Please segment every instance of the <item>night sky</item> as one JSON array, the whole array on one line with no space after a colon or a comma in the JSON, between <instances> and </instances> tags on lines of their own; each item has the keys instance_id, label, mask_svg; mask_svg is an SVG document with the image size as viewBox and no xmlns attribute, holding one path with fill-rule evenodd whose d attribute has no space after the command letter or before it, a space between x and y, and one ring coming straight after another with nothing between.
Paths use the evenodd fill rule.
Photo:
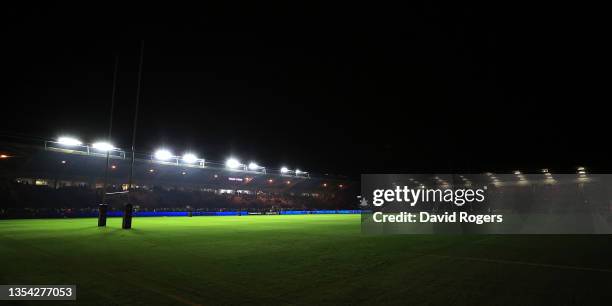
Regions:
<instances>
[{"instance_id":1,"label":"night sky","mask_svg":"<svg viewBox=\"0 0 612 306\"><path fill-rule=\"evenodd\" d=\"M233 3L223 7L210 4L194 7L176 5L130 7L108 3L98 7L30 7L6 8L2 14L2 64L3 82L0 133L4 135L51 139L63 134L75 135L88 142L104 138L107 132L115 55L120 56L113 141L118 147L129 148L135 100L140 40L145 40L143 79L136 151L148 152L164 145L179 154L189 149L208 159L220 161L231 155L273 168L296 167L316 173L345 174L444 171L488 171L555 169L564 171L580 164L601 171L609 170L609 101L607 69L603 47L610 36L604 32L602 10L551 6L479 6L467 7L418 3L411 6L358 5L300 4L266 5L253 1L243 4Z\"/></svg>"}]
</instances>

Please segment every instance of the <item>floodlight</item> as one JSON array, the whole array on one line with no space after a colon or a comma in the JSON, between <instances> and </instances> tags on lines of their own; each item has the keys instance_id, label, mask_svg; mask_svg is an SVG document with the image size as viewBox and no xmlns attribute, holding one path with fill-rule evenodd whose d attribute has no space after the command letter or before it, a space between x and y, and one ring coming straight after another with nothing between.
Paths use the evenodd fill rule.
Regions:
<instances>
[{"instance_id":1,"label":"floodlight","mask_svg":"<svg viewBox=\"0 0 612 306\"><path fill-rule=\"evenodd\" d=\"M92 148L93 148L100 151L104 151L104 152L112 150L116 148L110 143L106 142L97 142L92 144Z\"/></svg>"},{"instance_id":2,"label":"floodlight","mask_svg":"<svg viewBox=\"0 0 612 306\"><path fill-rule=\"evenodd\" d=\"M298 169L297 169L295 171L296 176L297 175L304 173L300 170Z\"/></svg>"},{"instance_id":3,"label":"floodlight","mask_svg":"<svg viewBox=\"0 0 612 306\"><path fill-rule=\"evenodd\" d=\"M584 171L585 169L585 167L578 167L577 170L580 171Z\"/></svg>"},{"instance_id":4,"label":"floodlight","mask_svg":"<svg viewBox=\"0 0 612 306\"><path fill-rule=\"evenodd\" d=\"M82 145L82 142L79 140L75 138L66 136L62 136L64 137L59 137L57 142L60 144L67 146L77 146Z\"/></svg>"},{"instance_id":5,"label":"floodlight","mask_svg":"<svg viewBox=\"0 0 612 306\"><path fill-rule=\"evenodd\" d=\"M282 167L280 170L280 172L284 174L284 173L288 173L289 171L290 170L286 167Z\"/></svg>"},{"instance_id":6,"label":"floodlight","mask_svg":"<svg viewBox=\"0 0 612 306\"><path fill-rule=\"evenodd\" d=\"M261 168L257 163L253 162L250 162L248 166L249 170L257 170Z\"/></svg>"},{"instance_id":7,"label":"floodlight","mask_svg":"<svg viewBox=\"0 0 612 306\"><path fill-rule=\"evenodd\" d=\"M191 153L185 153L182 158L183 161L187 163L193 163L197 162L198 158L195 154Z\"/></svg>"},{"instance_id":8,"label":"floodlight","mask_svg":"<svg viewBox=\"0 0 612 306\"><path fill-rule=\"evenodd\" d=\"M170 159L174 156L173 155L169 150L164 149L160 149L156 151L154 155L155 159L162 160L160 161L165 161Z\"/></svg>"},{"instance_id":9,"label":"floodlight","mask_svg":"<svg viewBox=\"0 0 612 306\"><path fill-rule=\"evenodd\" d=\"M242 164L240 161L234 158L228 158L225 163L226 167L231 168L229 169L234 169L239 168Z\"/></svg>"}]
</instances>

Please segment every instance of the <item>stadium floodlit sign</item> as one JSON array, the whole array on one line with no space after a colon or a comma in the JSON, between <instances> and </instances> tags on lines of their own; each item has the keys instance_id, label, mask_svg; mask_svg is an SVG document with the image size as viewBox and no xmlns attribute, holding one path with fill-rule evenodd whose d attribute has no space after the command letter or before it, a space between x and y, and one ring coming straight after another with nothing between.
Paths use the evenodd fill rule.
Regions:
<instances>
[{"instance_id":1,"label":"stadium floodlit sign","mask_svg":"<svg viewBox=\"0 0 612 306\"><path fill-rule=\"evenodd\" d=\"M360 204L365 211L362 215L362 232L369 234L571 234L612 234L612 175L602 174L588 174L582 169L575 174L552 174L548 171L532 174L526 174L519 171L509 174L421 174L374 174L362 175L362 190Z\"/></svg>"}]
</instances>

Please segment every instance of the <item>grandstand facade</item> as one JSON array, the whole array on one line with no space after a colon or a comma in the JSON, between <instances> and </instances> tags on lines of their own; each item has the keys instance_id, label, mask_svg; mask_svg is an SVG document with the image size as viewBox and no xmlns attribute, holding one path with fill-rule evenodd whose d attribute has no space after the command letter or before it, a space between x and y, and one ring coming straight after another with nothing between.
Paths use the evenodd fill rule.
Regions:
<instances>
[{"instance_id":1,"label":"grandstand facade","mask_svg":"<svg viewBox=\"0 0 612 306\"><path fill-rule=\"evenodd\" d=\"M178 162L163 162L137 155L134 163L132 201L140 211L171 210L217 211L238 210L267 211L324 209L351 209L356 207L355 199L359 186L354 182L343 179L320 177L308 175L287 174L271 171L250 171L246 169L230 169L214 163L182 164ZM0 143L0 151L4 157L0 162L0 178L3 191L2 208L5 212L23 209L49 210L66 209L94 210L101 201L105 177L106 155L89 151L60 148L48 145L38 145L14 143ZM115 152L110 155L108 171L107 199L109 204L117 209L127 201L126 194L131 161L131 153Z\"/></svg>"}]
</instances>

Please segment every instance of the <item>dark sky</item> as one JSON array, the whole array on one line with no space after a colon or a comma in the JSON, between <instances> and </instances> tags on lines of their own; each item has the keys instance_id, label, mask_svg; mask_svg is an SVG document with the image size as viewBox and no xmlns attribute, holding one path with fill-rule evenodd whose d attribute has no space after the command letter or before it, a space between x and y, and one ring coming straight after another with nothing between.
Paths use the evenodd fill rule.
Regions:
<instances>
[{"instance_id":1,"label":"dark sky","mask_svg":"<svg viewBox=\"0 0 612 306\"><path fill-rule=\"evenodd\" d=\"M599 8L547 6L451 6L416 3L412 6L358 5L300 4L266 5L253 1L242 4L190 6L154 6L44 7L6 8L2 14L2 72L4 77L0 129L3 134L49 138L68 133L89 141L104 138L107 132L114 59L119 54L119 66L114 135L115 145L129 148L135 97L140 40L145 40L144 65L137 151L147 152L164 145L179 153L190 149L211 160L223 160L230 154L274 168L286 165L316 172L353 175L367 172L471 171L550 168L567 169L580 164L606 171L609 167L608 81L604 47L608 39Z\"/></svg>"}]
</instances>

